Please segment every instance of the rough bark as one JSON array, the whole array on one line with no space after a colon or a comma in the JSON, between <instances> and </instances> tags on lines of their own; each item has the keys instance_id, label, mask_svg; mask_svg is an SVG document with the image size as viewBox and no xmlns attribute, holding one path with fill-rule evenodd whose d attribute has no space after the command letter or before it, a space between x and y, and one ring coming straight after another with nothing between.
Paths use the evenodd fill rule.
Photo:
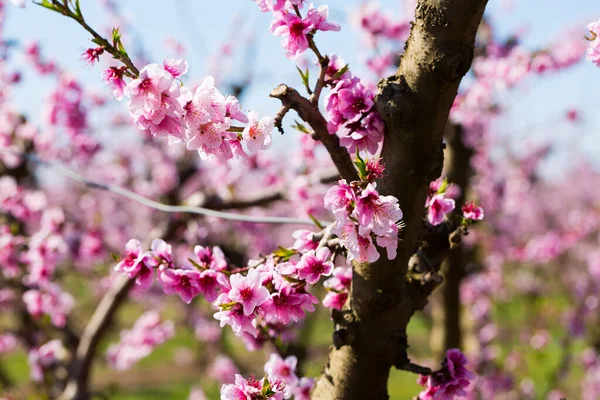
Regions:
<instances>
[{"instance_id":1,"label":"rough bark","mask_svg":"<svg viewBox=\"0 0 600 400\"><path fill-rule=\"evenodd\" d=\"M444 283L441 288L443 295L443 308L444 324L443 349L460 348L462 343L460 296L460 285L466 274L467 255L460 246L449 252L444 271ZM472 172L470 166L470 162L473 151L464 145L462 136L463 131L460 126L451 126L447 135L446 168L448 180L461 188L461 194L456 200L457 208L464 203Z\"/></svg>"},{"instance_id":2,"label":"rough bark","mask_svg":"<svg viewBox=\"0 0 600 400\"><path fill-rule=\"evenodd\" d=\"M430 182L441 175L443 160L443 147L442 138L449 111L461 80L470 67L473 56L475 35L487 1L483 0L420 0L417 5L415 19L397 74L380 82L377 106L386 123L385 139L382 155L386 164L386 175L378 183L379 193L398 197L403 212L405 223L396 259L390 262L383 256L376 264L354 264L353 280L349 299L343 311L334 314L335 330L333 336L334 346L330 352L328 362L312 393L312 399L388 399L387 382L391 366L414 370L407 357L406 327L413 313L423 305L429 290L416 290L406 279L409 260L419 246L422 233L424 206Z\"/></svg>"}]
</instances>

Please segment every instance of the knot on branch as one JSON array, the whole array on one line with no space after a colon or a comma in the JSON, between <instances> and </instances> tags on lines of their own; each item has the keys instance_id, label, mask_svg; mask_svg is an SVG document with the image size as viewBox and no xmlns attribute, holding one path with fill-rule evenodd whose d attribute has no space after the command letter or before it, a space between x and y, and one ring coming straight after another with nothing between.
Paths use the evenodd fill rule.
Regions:
<instances>
[{"instance_id":1,"label":"knot on branch","mask_svg":"<svg viewBox=\"0 0 600 400\"><path fill-rule=\"evenodd\" d=\"M436 64L440 67L446 80L450 82L455 82L460 80L467 73L471 66L474 55L474 46L463 43L456 43L445 46L441 46L440 50L442 54Z\"/></svg>"},{"instance_id":2,"label":"knot on branch","mask_svg":"<svg viewBox=\"0 0 600 400\"><path fill-rule=\"evenodd\" d=\"M350 308L341 310L333 309L331 313L332 318L335 322L334 329L332 336L333 344L336 349L339 349L345 345L352 345L355 336L353 332L356 326L356 318Z\"/></svg>"},{"instance_id":3,"label":"knot on branch","mask_svg":"<svg viewBox=\"0 0 600 400\"><path fill-rule=\"evenodd\" d=\"M405 80L404 76L392 76L381 80L378 84L378 93L376 97L376 106L378 111L387 124L400 128L408 126L413 122L415 115L414 107L410 98L411 92Z\"/></svg>"}]
</instances>

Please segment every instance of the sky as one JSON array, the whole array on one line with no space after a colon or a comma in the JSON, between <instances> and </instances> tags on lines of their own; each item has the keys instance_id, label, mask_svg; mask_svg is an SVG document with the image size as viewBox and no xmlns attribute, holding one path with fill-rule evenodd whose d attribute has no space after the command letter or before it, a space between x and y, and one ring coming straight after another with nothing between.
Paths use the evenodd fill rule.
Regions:
<instances>
[{"instance_id":1,"label":"sky","mask_svg":"<svg viewBox=\"0 0 600 400\"><path fill-rule=\"evenodd\" d=\"M230 74L242 77L249 69L256 71L251 89L243 99L243 106L263 114L273 114L279 106L277 101L268 97L268 93L280 83L300 84L294 62L287 60L277 38L268 33L270 14L261 12L253 1L246 0L116 0L132 27L126 39L143 46L152 62L161 62L164 57L173 55L173 51L164 45L166 37L176 38L188 48L189 79L198 80L207 74L209 62L227 37L236 46L246 46L250 38L254 38L251 64L241 57ZM576 67L547 78L532 78L507 97L505 124L498 129L519 140L551 140L565 147L573 147L593 159L600 159L600 114L597 99L600 92L600 70L587 60ZM600 2L596 0L490 0L487 13L501 36L524 30L524 44L532 50L560 38L561 30L579 25L584 36L586 23L600 18ZM28 2L25 10L9 6L5 37L25 43L35 40L40 42L44 54L61 62L77 77L103 93L108 92L99 79L101 69L86 66L80 58L81 53L90 46L89 35L73 21ZM331 19L342 24L342 33L320 32L316 38L319 48L326 53L334 51L347 61L356 75L373 77L360 65L365 53L358 34L348 21L352 11L359 2L350 0L316 0L315 5L328 4L331 9ZM30 115L38 114L44 96L53 86L52 79L41 79L29 73L24 84L15 95L15 103ZM81 7L88 23L101 33L111 28L111 21L101 5L101 0L81 0ZM583 125L577 129L568 129L557 122L570 106L579 109L583 116ZM400 0L381 0L380 4L390 10L389 15L400 15L405 8ZM23 61L18 58L14 61L20 65Z\"/></svg>"}]
</instances>

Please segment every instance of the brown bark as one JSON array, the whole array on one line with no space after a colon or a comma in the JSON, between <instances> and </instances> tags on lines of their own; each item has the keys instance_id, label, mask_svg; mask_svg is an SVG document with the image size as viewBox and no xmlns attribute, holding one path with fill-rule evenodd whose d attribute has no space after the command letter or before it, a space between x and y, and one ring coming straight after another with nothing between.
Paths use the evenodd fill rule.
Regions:
<instances>
[{"instance_id":1,"label":"brown bark","mask_svg":"<svg viewBox=\"0 0 600 400\"><path fill-rule=\"evenodd\" d=\"M443 309L444 323L443 350L451 348L460 348L462 343L460 296L460 285L466 274L465 268L468 261L468 256L460 246L449 252L444 271L444 283L441 288L443 292ZM465 200L472 172L470 166L470 162L473 151L464 145L463 138L463 129L459 126L449 126L447 135L446 170L448 180L461 188L461 194L456 200L457 207L461 206Z\"/></svg>"},{"instance_id":2,"label":"brown bark","mask_svg":"<svg viewBox=\"0 0 600 400\"><path fill-rule=\"evenodd\" d=\"M409 261L419 246L422 234L424 206L430 182L440 176L443 162L443 147L442 138L449 111L462 78L469 68L473 57L475 35L487 1L483 0L421 0L417 3L415 20L398 70L395 75L380 82L377 106L386 123L386 131L382 155L386 164L386 175L378 183L379 193L398 197L403 212L405 223L396 259L390 262L383 256L376 264L354 264L353 282L349 299L342 312L334 313L335 331L333 336L334 346L330 353L328 362L312 393L312 399L388 399L387 382L391 366L403 369L417 370L408 360L407 353L406 327L413 313L424 305L430 290L409 284L406 279Z\"/></svg>"}]
</instances>

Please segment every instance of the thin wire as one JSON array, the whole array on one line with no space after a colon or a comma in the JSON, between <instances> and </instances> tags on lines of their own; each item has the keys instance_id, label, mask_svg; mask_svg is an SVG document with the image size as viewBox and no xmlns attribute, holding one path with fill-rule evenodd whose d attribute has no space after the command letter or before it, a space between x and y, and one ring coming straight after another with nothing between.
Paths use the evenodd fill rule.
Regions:
<instances>
[{"instance_id":1,"label":"thin wire","mask_svg":"<svg viewBox=\"0 0 600 400\"><path fill-rule=\"evenodd\" d=\"M200 207L178 205L176 206L164 204L147 198L129 190L113 185L104 184L89 180L83 176L59 164L43 160L33 154L27 154L21 153L21 155L30 161L38 165L46 167L71 180L82 184L89 188L111 192L151 208L168 213L182 213L195 214L214 217L227 220L243 222L273 224L316 225L312 220L299 219L295 218L262 216L252 216L223 212ZM320 222L324 225L329 224L326 222Z\"/></svg>"}]
</instances>

